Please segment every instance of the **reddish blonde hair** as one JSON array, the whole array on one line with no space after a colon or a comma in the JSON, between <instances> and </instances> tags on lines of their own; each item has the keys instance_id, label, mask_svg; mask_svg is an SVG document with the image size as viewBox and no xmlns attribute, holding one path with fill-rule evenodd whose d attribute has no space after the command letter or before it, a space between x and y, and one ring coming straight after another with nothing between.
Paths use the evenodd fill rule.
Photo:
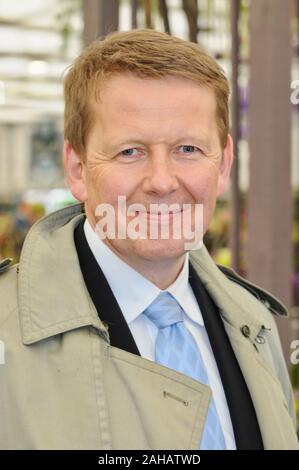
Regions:
<instances>
[{"instance_id":1,"label":"reddish blonde hair","mask_svg":"<svg viewBox=\"0 0 299 470\"><path fill-rule=\"evenodd\" d=\"M111 75L129 71L142 78L162 78L170 75L192 80L202 86L212 89L216 99L216 117L222 149L226 146L227 136L229 129L229 109L228 105L229 91L228 81L223 71L217 62L198 45L164 33L149 29L138 29L125 32L113 32L107 35L105 39L99 39L90 44L75 61L68 71L64 81L65 112L64 117L64 137L84 160L87 140L93 124L93 116L90 104L92 99L97 99L104 83Z\"/></svg>"}]
</instances>

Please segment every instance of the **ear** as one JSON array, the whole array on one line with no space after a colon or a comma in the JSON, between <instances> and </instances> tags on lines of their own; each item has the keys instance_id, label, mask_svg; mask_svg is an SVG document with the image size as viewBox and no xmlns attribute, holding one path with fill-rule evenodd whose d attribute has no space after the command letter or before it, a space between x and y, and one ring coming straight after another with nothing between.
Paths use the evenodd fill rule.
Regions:
<instances>
[{"instance_id":1,"label":"ear","mask_svg":"<svg viewBox=\"0 0 299 470\"><path fill-rule=\"evenodd\" d=\"M74 197L81 202L85 202L87 198L86 182L85 175L85 166L81 158L74 150L69 142L64 142L63 161L67 184L71 191Z\"/></svg>"},{"instance_id":2,"label":"ear","mask_svg":"<svg viewBox=\"0 0 299 470\"><path fill-rule=\"evenodd\" d=\"M231 169L233 162L233 142L232 138L230 134L228 134L226 147L223 152L222 159L219 170L219 174L217 186L217 197L223 194L227 190Z\"/></svg>"}]
</instances>

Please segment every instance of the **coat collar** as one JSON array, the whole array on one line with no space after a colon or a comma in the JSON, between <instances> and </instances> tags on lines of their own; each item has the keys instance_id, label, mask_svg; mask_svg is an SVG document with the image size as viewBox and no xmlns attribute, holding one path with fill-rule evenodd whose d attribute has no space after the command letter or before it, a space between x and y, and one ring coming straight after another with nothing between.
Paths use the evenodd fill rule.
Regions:
<instances>
[{"instance_id":1,"label":"coat collar","mask_svg":"<svg viewBox=\"0 0 299 470\"><path fill-rule=\"evenodd\" d=\"M25 240L20 259L18 285L18 296L22 336L24 344L31 344L35 342L70 330L89 325L94 326L108 341L108 335L105 327L100 320L96 310L88 294L80 269L73 236L75 228L83 216L83 209L81 204L76 204L53 213L40 220L32 227Z\"/></svg>"}]
</instances>

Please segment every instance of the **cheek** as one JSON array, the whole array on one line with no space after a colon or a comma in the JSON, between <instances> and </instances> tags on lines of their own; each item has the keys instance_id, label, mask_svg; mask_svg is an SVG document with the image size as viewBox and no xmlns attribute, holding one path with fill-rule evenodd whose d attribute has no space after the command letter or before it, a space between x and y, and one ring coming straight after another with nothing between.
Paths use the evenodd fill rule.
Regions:
<instances>
[{"instance_id":1,"label":"cheek","mask_svg":"<svg viewBox=\"0 0 299 470\"><path fill-rule=\"evenodd\" d=\"M192 192L195 200L200 203L200 202L209 205L210 201L213 205L213 201L216 199L217 187L218 176L218 172L214 167L211 171L200 171L196 172L196 174L192 176L192 181L189 187L192 188Z\"/></svg>"},{"instance_id":2,"label":"cheek","mask_svg":"<svg viewBox=\"0 0 299 470\"><path fill-rule=\"evenodd\" d=\"M125 196L128 201L130 196L134 193L138 179L130 176L131 175L126 175L115 166L109 165L102 165L98 167L94 166L92 171L89 172L88 183L88 191L93 200L98 203L100 202L113 204L112 205L117 207L118 200L118 196Z\"/></svg>"}]
</instances>

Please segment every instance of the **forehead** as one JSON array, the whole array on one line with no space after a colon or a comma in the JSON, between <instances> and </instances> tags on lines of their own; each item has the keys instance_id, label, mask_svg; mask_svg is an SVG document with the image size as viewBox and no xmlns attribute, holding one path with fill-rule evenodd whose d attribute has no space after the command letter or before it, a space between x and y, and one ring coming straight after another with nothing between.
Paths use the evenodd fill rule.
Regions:
<instances>
[{"instance_id":1,"label":"forehead","mask_svg":"<svg viewBox=\"0 0 299 470\"><path fill-rule=\"evenodd\" d=\"M92 111L97 127L107 132L114 132L129 128L146 132L147 130L153 134L165 132L176 134L178 129L190 129L190 126L196 126L207 132L216 126L216 101L214 93L211 89L201 86L195 82L184 78L170 76L156 79L150 78L141 78L129 73L113 76L107 80L101 90L99 100L92 103Z\"/></svg>"}]
</instances>

